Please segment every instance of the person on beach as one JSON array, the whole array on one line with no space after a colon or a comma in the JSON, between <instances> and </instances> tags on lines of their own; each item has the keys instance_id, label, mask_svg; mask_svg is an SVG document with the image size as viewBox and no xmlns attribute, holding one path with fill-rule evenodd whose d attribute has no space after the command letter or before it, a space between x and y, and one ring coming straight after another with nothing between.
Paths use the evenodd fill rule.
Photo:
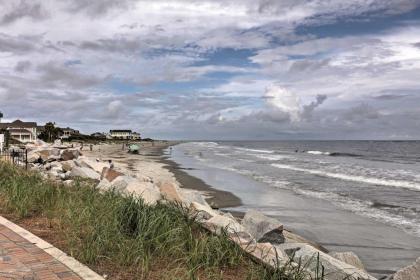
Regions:
<instances>
[{"instance_id":1,"label":"person on beach","mask_svg":"<svg viewBox=\"0 0 420 280\"><path fill-rule=\"evenodd\" d=\"M112 169L114 168L114 164L113 164L112 160L109 160L109 168Z\"/></svg>"}]
</instances>

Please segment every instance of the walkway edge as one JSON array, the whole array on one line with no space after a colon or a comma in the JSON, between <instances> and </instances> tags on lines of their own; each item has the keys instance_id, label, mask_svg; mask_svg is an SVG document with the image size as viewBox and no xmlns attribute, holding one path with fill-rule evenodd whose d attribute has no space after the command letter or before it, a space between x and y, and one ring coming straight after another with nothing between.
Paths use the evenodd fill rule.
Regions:
<instances>
[{"instance_id":1,"label":"walkway edge","mask_svg":"<svg viewBox=\"0 0 420 280\"><path fill-rule=\"evenodd\" d=\"M14 232L27 240L32 243L39 248L43 250L69 268L81 278L87 280L105 280L105 279L85 265L79 262L75 259L57 248L28 231L12 222L1 216L0 217L0 224L8 228Z\"/></svg>"}]
</instances>

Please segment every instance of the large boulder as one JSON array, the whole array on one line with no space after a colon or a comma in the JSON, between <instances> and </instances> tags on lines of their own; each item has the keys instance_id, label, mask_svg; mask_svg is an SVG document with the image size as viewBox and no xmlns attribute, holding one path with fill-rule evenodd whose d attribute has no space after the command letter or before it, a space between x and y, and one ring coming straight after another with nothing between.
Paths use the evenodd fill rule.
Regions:
<instances>
[{"instance_id":1,"label":"large boulder","mask_svg":"<svg viewBox=\"0 0 420 280\"><path fill-rule=\"evenodd\" d=\"M162 195L166 200L174 202L182 203L183 201L178 187L172 183L168 182L164 182L160 184L159 183L159 188Z\"/></svg>"},{"instance_id":2,"label":"large boulder","mask_svg":"<svg viewBox=\"0 0 420 280\"><path fill-rule=\"evenodd\" d=\"M61 158L63 161L67 161L71 160L76 159L80 156L80 151L77 149L65 149L67 150L62 150L61 154Z\"/></svg>"},{"instance_id":3,"label":"large boulder","mask_svg":"<svg viewBox=\"0 0 420 280\"><path fill-rule=\"evenodd\" d=\"M39 158L41 158L43 162L50 162L59 159L60 153L61 152L57 149L48 147L42 147L44 148L39 148L28 152L28 162L33 163L37 162Z\"/></svg>"},{"instance_id":4,"label":"large boulder","mask_svg":"<svg viewBox=\"0 0 420 280\"><path fill-rule=\"evenodd\" d=\"M101 180L104 179L108 180L109 182L113 182L116 178L120 176L124 176L124 174L106 166L103 166L101 170ZM96 164L90 163L90 167L91 166ZM99 168L100 165L96 166Z\"/></svg>"},{"instance_id":5,"label":"large boulder","mask_svg":"<svg viewBox=\"0 0 420 280\"><path fill-rule=\"evenodd\" d=\"M202 205L205 205L210 207L205 199L201 193L195 190L192 190L179 188L179 193L184 204L188 207L194 202L198 203Z\"/></svg>"},{"instance_id":6,"label":"large boulder","mask_svg":"<svg viewBox=\"0 0 420 280\"><path fill-rule=\"evenodd\" d=\"M414 264L408 266L396 272L393 277L393 280L419 280L420 278L420 257L419 257Z\"/></svg>"},{"instance_id":7,"label":"large boulder","mask_svg":"<svg viewBox=\"0 0 420 280\"><path fill-rule=\"evenodd\" d=\"M259 212L254 210L249 210L245 215L242 221L242 226L244 226L245 230L251 234L259 242L268 242L274 244L280 244L285 242L285 239L283 235L283 226L280 222L273 218L268 217L263 214Z\"/></svg>"},{"instance_id":8,"label":"large boulder","mask_svg":"<svg viewBox=\"0 0 420 280\"><path fill-rule=\"evenodd\" d=\"M362 262L358 256L353 252L333 252L329 254L335 258L346 263L363 270L365 270L365 268Z\"/></svg>"},{"instance_id":9,"label":"large boulder","mask_svg":"<svg viewBox=\"0 0 420 280\"><path fill-rule=\"evenodd\" d=\"M54 140L53 146L56 147L61 147L62 145L62 140L61 139L58 139Z\"/></svg>"},{"instance_id":10,"label":"large boulder","mask_svg":"<svg viewBox=\"0 0 420 280\"><path fill-rule=\"evenodd\" d=\"M324 247L319 244L316 243L306 239L292 232L285 230L283 230L283 235L285 238L285 243L304 243L309 245L325 253L328 253L328 250Z\"/></svg>"},{"instance_id":11,"label":"large boulder","mask_svg":"<svg viewBox=\"0 0 420 280\"><path fill-rule=\"evenodd\" d=\"M70 171L76 166L73 160L68 160L70 161L62 161L61 163L63 171L66 172Z\"/></svg>"},{"instance_id":12,"label":"large boulder","mask_svg":"<svg viewBox=\"0 0 420 280\"><path fill-rule=\"evenodd\" d=\"M118 192L124 193L129 184L135 181L135 178L129 176L123 175L124 176L120 176L113 180L111 184L111 188ZM107 180L106 180L106 181L110 182Z\"/></svg>"},{"instance_id":13,"label":"large boulder","mask_svg":"<svg viewBox=\"0 0 420 280\"><path fill-rule=\"evenodd\" d=\"M82 167L74 166L70 173L70 177L76 177L87 178L96 180L100 180L100 175L92 169L86 167Z\"/></svg>"},{"instance_id":14,"label":"large boulder","mask_svg":"<svg viewBox=\"0 0 420 280\"><path fill-rule=\"evenodd\" d=\"M27 161L30 163L36 163L38 160L40 156L38 152L34 151L29 151L27 155Z\"/></svg>"},{"instance_id":15,"label":"large boulder","mask_svg":"<svg viewBox=\"0 0 420 280\"><path fill-rule=\"evenodd\" d=\"M98 189L103 192L104 192L108 191L112 189L112 185L108 180L104 179L100 180L100 181L96 187Z\"/></svg>"},{"instance_id":16,"label":"large boulder","mask_svg":"<svg viewBox=\"0 0 420 280\"><path fill-rule=\"evenodd\" d=\"M155 205L158 201L162 199L162 196L158 188L153 184L148 182L144 182L137 180L131 180L125 189L124 193L128 195L133 195L137 197L141 197L145 203L145 204L150 205Z\"/></svg>"},{"instance_id":17,"label":"large boulder","mask_svg":"<svg viewBox=\"0 0 420 280\"><path fill-rule=\"evenodd\" d=\"M375 280L377 279L370 275L365 271L355 267L318 250L311 246L303 243L286 243L275 245L276 249L289 256L292 262L301 262L307 269L313 273L320 270L321 265L324 271L325 277L324 279L331 280L353 279L362 280Z\"/></svg>"},{"instance_id":18,"label":"large boulder","mask_svg":"<svg viewBox=\"0 0 420 280\"><path fill-rule=\"evenodd\" d=\"M189 209L190 209L192 216L193 216L200 222L202 222L210 219L215 216L219 215L219 211L218 213L217 211L212 209L208 204L201 204L197 202L192 202L190 205Z\"/></svg>"},{"instance_id":19,"label":"large boulder","mask_svg":"<svg viewBox=\"0 0 420 280\"><path fill-rule=\"evenodd\" d=\"M241 224L235 220L229 217L222 215L217 215L212 217L203 223L203 226L212 232L216 234L221 234L222 231L226 231L226 233L231 234L239 233L245 231Z\"/></svg>"}]
</instances>

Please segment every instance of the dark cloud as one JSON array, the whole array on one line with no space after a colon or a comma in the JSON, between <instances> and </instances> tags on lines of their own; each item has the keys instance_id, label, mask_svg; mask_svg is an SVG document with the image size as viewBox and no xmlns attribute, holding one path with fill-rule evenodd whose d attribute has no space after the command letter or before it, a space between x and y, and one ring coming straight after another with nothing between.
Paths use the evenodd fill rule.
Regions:
<instances>
[{"instance_id":1,"label":"dark cloud","mask_svg":"<svg viewBox=\"0 0 420 280\"><path fill-rule=\"evenodd\" d=\"M303 106L303 109L301 114L303 119L308 120L309 120L312 118L312 114L316 108L322 104L327 98L327 96L325 95L317 95L316 98L316 100L311 102L310 104L306 105Z\"/></svg>"},{"instance_id":2,"label":"dark cloud","mask_svg":"<svg viewBox=\"0 0 420 280\"><path fill-rule=\"evenodd\" d=\"M41 74L40 78L43 85L47 87L57 88L62 86L66 88L84 88L89 87L100 84L102 82L104 82L105 78L101 78L88 74L83 73L80 69L75 69L72 67L65 66L64 64L59 64L55 62L51 62L38 66L37 69Z\"/></svg>"},{"instance_id":3,"label":"dark cloud","mask_svg":"<svg viewBox=\"0 0 420 280\"><path fill-rule=\"evenodd\" d=\"M119 10L128 8L136 2L136 0L117 0L119 1L111 0L61 0L68 5L68 9L72 12L78 12L82 11L93 17L101 16L109 12L114 9L119 9Z\"/></svg>"},{"instance_id":4,"label":"dark cloud","mask_svg":"<svg viewBox=\"0 0 420 280\"><path fill-rule=\"evenodd\" d=\"M392 100L404 98L409 96L411 95L405 94L384 94L380 95L374 96L371 98L375 99L380 100Z\"/></svg>"},{"instance_id":5,"label":"dark cloud","mask_svg":"<svg viewBox=\"0 0 420 280\"><path fill-rule=\"evenodd\" d=\"M0 24L10 24L20 19L25 18L29 18L33 20L42 20L46 18L47 14L40 3L38 3L34 0L25 1L27 0L20 0L18 4L12 7L11 11L5 14L0 20Z\"/></svg>"},{"instance_id":6,"label":"dark cloud","mask_svg":"<svg viewBox=\"0 0 420 280\"><path fill-rule=\"evenodd\" d=\"M355 122L359 123L364 122L370 120L379 119L377 118L381 117L381 113L370 105L365 103L363 103L359 105L351 108L345 111L342 115L343 120L349 122L355 123Z\"/></svg>"},{"instance_id":7,"label":"dark cloud","mask_svg":"<svg viewBox=\"0 0 420 280\"><path fill-rule=\"evenodd\" d=\"M289 71L293 73L299 73L305 71L315 71L329 64L329 59L324 59L322 60L300 60L293 62L293 63L290 68Z\"/></svg>"},{"instance_id":8,"label":"dark cloud","mask_svg":"<svg viewBox=\"0 0 420 280\"><path fill-rule=\"evenodd\" d=\"M416 43L413 44L413 45L418 48L420 48L420 42Z\"/></svg>"},{"instance_id":9,"label":"dark cloud","mask_svg":"<svg viewBox=\"0 0 420 280\"><path fill-rule=\"evenodd\" d=\"M26 61L19 61L16 65L14 69L17 73L18 72L22 73L29 69L32 65L33 64L29 61L25 60Z\"/></svg>"},{"instance_id":10,"label":"dark cloud","mask_svg":"<svg viewBox=\"0 0 420 280\"><path fill-rule=\"evenodd\" d=\"M39 43L40 39L40 37L36 36L12 36L2 33L0 33L0 52L7 52L19 54L28 52L34 50L35 50L37 43Z\"/></svg>"},{"instance_id":11,"label":"dark cloud","mask_svg":"<svg viewBox=\"0 0 420 280\"><path fill-rule=\"evenodd\" d=\"M138 51L142 45L140 39L115 38L113 39L101 39L94 41L84 41L78 46L82 49L96 51L100 51L120 53L133 53Z\"/></svg>"}]
</instances>

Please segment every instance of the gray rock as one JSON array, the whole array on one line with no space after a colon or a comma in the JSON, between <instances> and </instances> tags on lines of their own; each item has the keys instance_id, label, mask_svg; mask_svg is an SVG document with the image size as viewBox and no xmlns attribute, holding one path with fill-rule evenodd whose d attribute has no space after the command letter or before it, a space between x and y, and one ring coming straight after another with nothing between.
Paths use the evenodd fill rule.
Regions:
<instances>
[{"instance_id":1,"label":"gray rock","mask_svg":"<svg viewBox=\"0 0 420 280\"><path fill-rule=\"evenodd\" d=\"M254 210L249 210L245 215L242 221L242 225L244 226L245 230L249 232L259 242L268 242L274 244L279 244L284 243L285 239L283 235L283 226L280 222L275 219L268 217L263 214L259 212Z\"/></svg>"},{"instance_id":2,"label":"gray rock","mask_svg":"<svg viewBox=\"0 0 420 280\"><path fill-rule=\"evenodd\" d=\"M190 205L189 209L191 210L191 214L196 217L196 219L200 222L202 222L208 220L213 217L219 215L219 213L211 208L208 204L201 204L197 202L192 202Z\"/></svg>"},{"instance_id":3,"label":"gray rock","mask_svg":"<svg viewBox=\"0 0 420 280\"><path fill-rule=\"evenodd\" d=\"M104 168L109 166L110 165L102 161L93 160L82 156L79 156L77 160L77 162L78 166L91 168L92 169L101 174Z\"/></svg>"},{"instance_id":4,"label":"gray rock","mask_svg":"<svg viewBox=\"0 0 420 280\"><path fill-rule=\"evenodd\" d=\"M295 262L301 261L301 262L307 269L313 273L322 265L324 269L325 279L330 280L355 279L362 280L375 280L377 279L370 275L365 271L355 267L318 250L311 246L303 243L285 243L283 244L275 245L276 249L287 255Z\"/></svg>"},{"instance_id":5,"label":"gray rock","mask_svg":"<svg viewBox=\"0 0 420 280\"><path fill-rule=\"evenodd\" d=\"M393 277L393 280L419 280L420 278L420 257L419 257L414 264L408 266L396 272Z\"/></svg>"},{"instance_id":6,"label":"gray rock","mask_svg":"<svg viewBox=\"0 0 420 280\"><path fill-rule=\"evenodd\" d=\"M62 140L61 139L58 139L54 140L54 141L53 145L56 146L62 146Z\"/></svg>"},{"instance_id":7,"label":"gray rock","mask_svg":"<svg viewBox=\"0 0 420 280\"><path fill-rule=\"evenodd\" d=\"M92 169L85 167L78 167L76 166L71 170L70 177L76 177L87 178L91 179L100 180L100 175Z\"/></svg>"},{"instance_id":8,"label":"gray rock","mask_svg":"<svg viewBox=\"0 0 420 280\"><path fill-rule=\"evenodd\" d=\"M63 171L67 172L72 170L75 165L74 161L72 160L68 160L70 161L62 161L61 163Z\"/></svg>"},{"instance_id":9,"label":"gray rock","mask_svg":"<svg viewBox=\"0 0 420 280\"><path fill-rule=\"evenodd\" d=\"M76 159L80 156L80 151L77 149L65 149L67 150L62 150L61 154L61 158L63 161L67 161L71 160Z\"/></svg>"},{"instance_id":10,"label":"gray rock","mask_svg":"<svg viewBox=\"0 0 420 280\"><path fill-rule=\"evenodd\" d=\"M137 180L131 180L127 186L125 190L125 194L129 195L133 195L139 197L141 197L145 203L145 204L150 205L155 205L158 201L162 199L162 196L158 188L153 184L149 182L144 182Z\"/></svg>"},{"instance_id":11,"label":"gray rock","mask_svg":"<svg viewBox=\"0 0 420 280\"><path fill-rule=\"evenodd\" d=\"M204 198L199 192L195 190L191 190L185 189L180 188L179 191L181 197L184 204L188 207L194 202L198 203L202 205L205 205L210 207Z\"/></svg>"},{"instance_id":12,"label":"gray rock","mask_svg":"<svg viewBox=\"0 0 420 280\"><path fill-rule=\"evenodd\" d=\"M365 270L365 268L362 262L358 256L353 252L334 252L330 253L331 256L337 259L360 269Z\"/></svg>"},{"instance_id":13,"label":"gray rock","mask_svg":"<svg viewBox=\"0 0 420 280\"><path fill-rule=\"evenodd\" d=\"M240 223L235 220L225 216L220 215L216 215L211 218L203 223L204 226L211 231L217 234L220 234L224 229L228 234L245 232L244 228L242 227Z\"/></svg>"},{"instance_id":14,"label":"gray rock","mask_svg":"<svg viewBox=\"0 0 420 280\"><path fill-rule=\"evenodd\" d=\"M125 176L120 176L114 179L112 183L111 184L111 188L112 188L119 192L124 192L129 184L133 181L136 180L132 177L128 176L124 175Z\"/></svg>"},{"instance_id":15,"label":"gray rock","mask_svg":"<svg viewBox=\"0 0 420 280\"><path fill-rule=\"evenodd\" d=\"M106 179L110 182L114 181L117 177L122 176L124 176L124 174L108 167L106 166L102 166L101 171L101 179ZM91 167L94 164L90 164Z\"/></svg>"}]
</instances>

